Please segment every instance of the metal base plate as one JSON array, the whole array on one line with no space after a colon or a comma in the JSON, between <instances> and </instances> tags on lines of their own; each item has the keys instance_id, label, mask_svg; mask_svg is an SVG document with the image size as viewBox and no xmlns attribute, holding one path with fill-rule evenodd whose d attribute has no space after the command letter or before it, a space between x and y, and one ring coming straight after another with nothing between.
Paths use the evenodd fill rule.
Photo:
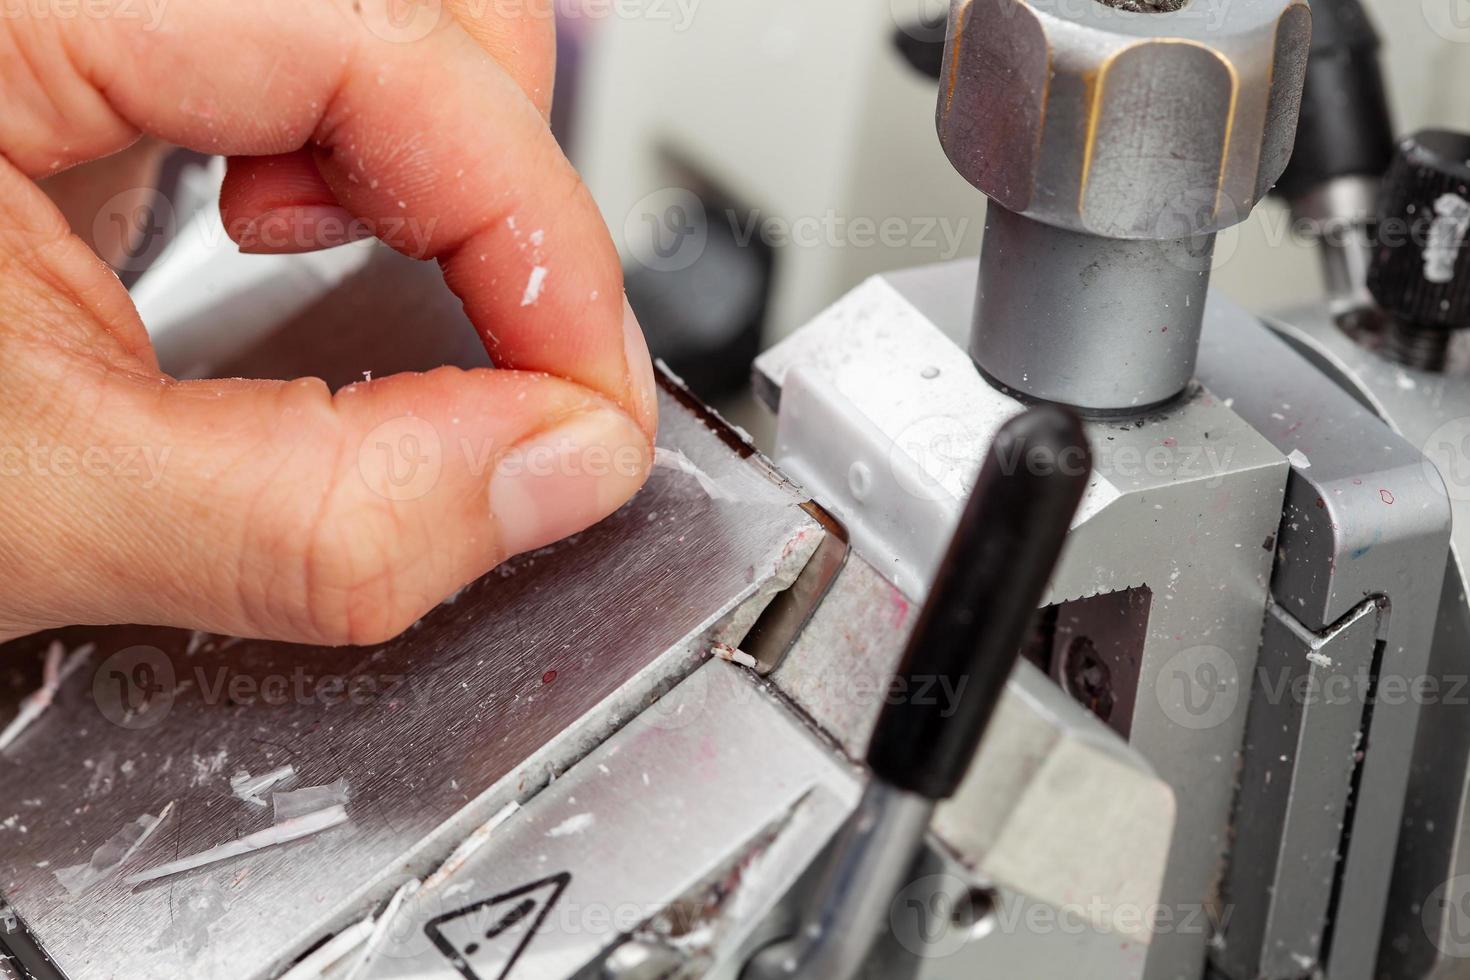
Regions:
<instances>
[{"instance_id":1,"label":"metal base plate","mask_svg":"<svg viewBox=\"0 0 1470 980\"><path fill-rule=\"evenodd\" d=\"M370 911L404 875L429 871L459 840L509 801L526 800L705 660L712 642L737 642L769 598L791 583L827 533L759 458L733 450L713 419L687 407L665 385L659 446L682 454L694 468L657 466L646 489L618 514L582 535L503 565L391 643L371 649L314 649L145 628L65 631L66 644L97 643L93 659L64 686L54 705L0 759L0 891L70 978L234 978L270 975L330 931ZM227 778L240 769L258 774L287 763L294 765L303 786L347 780L350 822L316 836L134 889L121 876L269 827L270 812L232 797ZM73 897L53 872L91 860L96 848L142 814L157 814L172 801L172 815L115 876ZM32 637L4 649L0 718L8 718L39 681L40 653L52 637ZM739 494L710 496L734 481Z\"/></svg>"}]
</instances>

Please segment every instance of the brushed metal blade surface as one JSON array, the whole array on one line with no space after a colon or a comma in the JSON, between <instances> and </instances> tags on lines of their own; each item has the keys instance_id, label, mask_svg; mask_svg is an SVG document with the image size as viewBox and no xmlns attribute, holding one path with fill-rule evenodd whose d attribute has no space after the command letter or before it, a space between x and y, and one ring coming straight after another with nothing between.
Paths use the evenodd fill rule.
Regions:
<instances>
[{"instance_id":1,"label":"brushed metal blade surface","mask_svg":"<svg viewBox=\"0 0 1470 980\"><path fill-rule=\"evenodd\" d=\"M656 467L646 489L617 515L568 541L513 560L475 583L392 643L365 649L309 648L148 628L73 629L57 634L71 647L96 642L91 660L67 681L51 708L0 757L0 890L63 972L74 980L257 977L283 966L326 932L371 909L393 877L430 870L461 837L510 800L525 800L707 659L710 642L737 642L765 601L793 580L824 537L822 527L799 507L805 498L773 476L759 458L732 449L716 422L686 406L665 384L659 445L684 462ZM298 772L296 787L347 780L349 823L311 837L132 889L121 877L267 828L271 811L233 797L227 780L240 769L257 775L288 763ZM143 814L156 815L171 802L169 817L117 873L79 895L68 894L53 872L89 861L97 847ZM37 684L48 635L0 647L0 725Z\"/></svg>"}]
</instances>

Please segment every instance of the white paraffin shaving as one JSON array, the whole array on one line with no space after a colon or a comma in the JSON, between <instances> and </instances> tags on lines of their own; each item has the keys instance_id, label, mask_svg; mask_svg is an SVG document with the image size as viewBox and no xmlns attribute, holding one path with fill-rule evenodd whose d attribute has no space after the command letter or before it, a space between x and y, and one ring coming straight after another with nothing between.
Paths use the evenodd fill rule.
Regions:
<instances>
[{"instance_id":1,"label":"white paraffin shaving","mask_svg":"<svg viewBox=\"0 0 1470 980\"><path fill-rule=\"evenodd\" d=\"M549 272L547 268L540 266L535 266L530 274L521 302L522 308L534 305L539 299Z\"/></svg>"},{"instance_id":2,"label":"white paraffin shaving","mask_svg":"<svg viewBox=\"0 0 1470 980\"><path fill-rule=\"evenodd\" d=\"M137 852L166 820L170 814L174 804L170 801L156 817L145 814L124 827L95 850L90 861L85 864L55 870L54 875L72 897L76 897L107 878Z\"/></svg>"},{"instance_id":3,"label":"white paraffin shaving","mask_svg":"<svg viewBox=\"0 0 1470 980\"><path fill-rule=\"evenodd\" d=\"M78 648L69 656L65 656L63 645L58 641L52 641L45 656L42 686L22 701L16 716L0 733L0 752L8 747L50 706L64 681L86 660L95 649L95 644L87 644Z\"/></svg>"},{"instance_id":4,"label":"white paraffin shaving","mask_svg":"<svg viewBox=\"0 0 1470 980\"><path fill-rule=\"evenodd\" d=\"M365 918L344 929L282 976L279 980L350 980L362 976L375 958L403 905L420 892L427 893L440 886L457 872L464 864L490 837L493 832L519 810L519 804L512 801L469 835L430 876L421 882L417 879L408 880L396 891L381 914ZM444 898L454 893L452 888L444 891Z\"/></svg>"},{"instance_id":5,"label":"white paraffin shaving","mask_svg":"<svg viewBox=\"0 0 1470 980\"><path fill-rule=\"evenodd\" d=\"M366 975L367 970L384 943L403 903L418 891L421 884L418 879L410 879L397 889L385 908L377 918L352 967L342 980L357 980Z\"/></svg>"},{"instance_id":6,"label":"white paraffin shaving","mask_svg":"<svg viewBox=\"0 0 1470 980\"><path fill-rule=\"evenodd\" d=\"M489 838L493 832L513 816L519 810L519 804L514 801L508 803L457 846L439 867L424 882L423 887L426 892L438 887L455 874L466 862Z\"/></svg>"},{"instance_id":7,"label":"white paraffin shaving","mask_svg":"<svg viewBox=\"0 0 1470 980\"><path fill-rule=\"evenodd\" d=\"M656 446L654 463L654 467L671 469L694 478L708 497L716 501L735 501L739 499L722 487L702 469L681 452Z\"/></svg>"},{"instance_id":8,"label":"white paraffin shaving","mask_svg":"<svg viewBox=\"0 0 1470 980\"><path fill-rule=\"evenodd\" d=\"M545 836L549 838L555 838L580 834L590 828L595 823L595 815L589 812L583 812L568 818L546 832Z\"/></svg>"},{"instance_id":9,"label":"white paraffin shaving","mask_svg":"<svg viewBox=\"0 0 1470 980\"><path fill-rule=\"evenodd\" d=\"M754 656L723 643L717 643L711 649L711 654L721 659L747 668L754 669L758 666L758 662Z\"/></svg>"},{"instance_id":10,"label":"white paraffin shaving","mask_svg":"<svg viewBox=\"0 0 1470 980\"><path fill-rule=\"evenodd\" d=\"M293 765L287 764L257 776L251 776L247 771L242 771L231 777L230 782L232 793L241 800L264 808L268 804L263 794L275 786L293 780L296 774Z\"/></svg>"},{"instance_id":11,"label":"white paraffin shaving","mask_svg":"<svg viewBox=\"0 0 1470 980\"><path fill-rule=\"evenodd\" d=\"M279 978L279 980L323 980L337 973L332 969L342 962L349 954L353 954L375 930L374 918L365 918L342 930Z\"/></svg>"},{"instance_id":12,"label":"white paraffin shaving","mask_svg":"<svg viewBox=\"0 0 1470 980\"><path fill-rule=\"evenodd\" d=\"M277 824L335 805L346 804L349 799L349 786L345 779L340 778L332 783L314 786L303 787L297 790L272 793L274 819Z\"/></svg>"},{"instance_id":13,"label":"white paraffin shaving","mask_svg":"<svg viewBox=\"0 0 1470 980\"><path fill-rule=\"evenodd\" d=\"M202 867L225 860L310 836L346 822L348 818L344 807L338 805L282 823L210 849L129 876L124 879L126 884L135 885Z\"/></svg>"}]
</instances>

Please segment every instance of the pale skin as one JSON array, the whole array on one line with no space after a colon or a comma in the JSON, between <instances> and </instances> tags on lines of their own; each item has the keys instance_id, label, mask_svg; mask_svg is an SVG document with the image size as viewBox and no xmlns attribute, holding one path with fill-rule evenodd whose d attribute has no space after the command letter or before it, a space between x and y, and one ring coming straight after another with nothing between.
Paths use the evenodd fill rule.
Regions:
<instances>
[{"instance_id":1,"label":"pale skin","mask_svg":"<svg viewBox=\"0 0 1470 980\"><path fill-rule=\"evenodd\" d=\"M426 37L384 31L381 0L169 0L156 23L130 16L37 16L35 3L0 21L0 381L0 640L66 624L146 623L325 645L376 643L399 633L448 595L513 555L544 546L598 522L627 501L647 478L657 420L653 376L642 334L624 303L618 255L593 201L546 126L554 58L553 20L535 4L449 0ZM115 274L70 227L66 181L36 182L129 149L141 138L231 157L221 208L231 237L246 251L305 251L373 232L401 251L438 262L498 367L376 378L332 394L321 380L181 382L161 374L142 323ZM405 489L389 452L407 432L433 477Z\"/></svg>"}]
</instances>

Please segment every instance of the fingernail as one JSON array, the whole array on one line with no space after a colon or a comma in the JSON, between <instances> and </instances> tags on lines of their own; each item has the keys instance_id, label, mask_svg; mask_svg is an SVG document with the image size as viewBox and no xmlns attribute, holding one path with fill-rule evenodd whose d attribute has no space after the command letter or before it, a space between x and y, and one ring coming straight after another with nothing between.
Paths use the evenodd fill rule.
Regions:
<instances>
[{"instance_id":1,"label":"fingernail","mask_svg":"<svg viewBox=\"0 0 1470 980\"><path fill-rule=\"evenodd\" d=\"M625 355L629 377L629 387L635 403L633 407L638 421L649 434L656 432L658 411L655 379L649 351L644 334L631 307L625 297L624 302L624 329Z\"/></svg>"},{"instance_id":2,"label":"fingernail","mask_svg":"<svg viewBox=\"0 0 1470 980\"><path fill-rule=\"evenodd\" d=\"M488 490L491 513L500 530L502 547L507 555L534 550L591 526L620 508L644 483L650 463L647 437L634 421L622 412L599 408L575 416L516 445L499 459Z\"/></svg>"},{"instance_id":3,"label":"fingernail","mask_svg":"<svg viewBox=\"0 0 1470 980\"><path fill-rule=\"evenodd\" d=\"M254 254L290 254L326 249L373 237L369 224L336 205L305 205L276 208L261 215L240 235L239 246L242 252Z\"/></svg>"}]
</instances>

